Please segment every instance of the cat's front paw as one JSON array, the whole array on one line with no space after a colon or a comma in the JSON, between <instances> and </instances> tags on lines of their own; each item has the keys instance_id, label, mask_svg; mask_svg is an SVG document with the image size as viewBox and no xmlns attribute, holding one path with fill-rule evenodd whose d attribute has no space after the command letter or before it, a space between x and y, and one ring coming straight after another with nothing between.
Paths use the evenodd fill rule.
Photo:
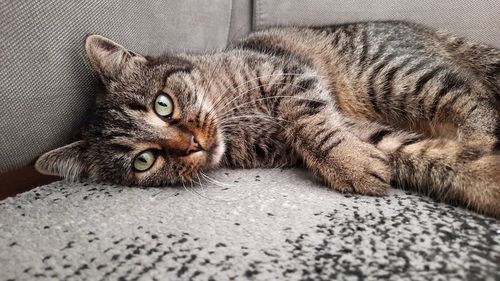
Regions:
<instances>
[{"instance_id":1,"label":"cat's front paw","mask_svg":"<svg viewBox=\"0 0 500 281\"><path fill-rule=\"evenodd\" d=\"M334 154L331 160L336 162L328 172L327 180L330 186L340 191L368 195L380 196L385 194L390 186L391 173L388 156L383 152L371 145L366 143L359 142L354 145L349 145L344 151Z\"/></svg>"}]
</instances>

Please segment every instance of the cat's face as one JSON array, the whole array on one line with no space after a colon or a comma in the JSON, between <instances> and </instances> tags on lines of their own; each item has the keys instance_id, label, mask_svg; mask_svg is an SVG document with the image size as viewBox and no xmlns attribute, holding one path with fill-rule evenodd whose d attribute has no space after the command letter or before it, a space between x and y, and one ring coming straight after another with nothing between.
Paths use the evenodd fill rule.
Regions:
<instances>
[{"instance_id":1,"label":"cat's face","mask_svg":"<svg viewBox=\"0 0 500 281\"><path fill-rule=\"evenodd\" d=\"M97 70L106 89L104 93L98 96L93 117L82 133L84 139L44 154L37 160L36 167L41 173L58 175L71 179L87 178L93 181L118 183L128 185L162 185L190 181L200 171L217 165L224 151L223 137L217 127L218 121L207 93L208 89L199 75L194 75L194 67L187 61L177 58L167 58L160 61L144 57L130 51L104 37L93 35L86 39L86 50L93 67Z\"/></svg>"}]
</instances>

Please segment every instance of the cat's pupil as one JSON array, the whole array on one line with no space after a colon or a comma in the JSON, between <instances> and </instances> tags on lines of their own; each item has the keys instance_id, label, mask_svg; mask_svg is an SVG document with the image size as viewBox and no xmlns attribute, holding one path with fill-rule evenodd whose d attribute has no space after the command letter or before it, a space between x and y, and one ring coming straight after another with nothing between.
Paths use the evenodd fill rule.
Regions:
<instances>
[{"instance_id":1,"label":"cat's pupil","mask_svg":"<svg viewBox=\"0 0 500 281\"><path fill-rule=\"evenodd\" d=\"M147 163L147 160L142 157L139 157L138 160L144 163Z\"/></svg>"},{"instance_id":2,"label":"cat's pupil","mask_svg":"<svg viewBox=\"0 0 500 281\"><path fill-rule=\"evenodd\" d=\"M159 103L158 101L159 105L167 107L168 105L163 102L160 101Z\"/></svg>"}]
</instances>

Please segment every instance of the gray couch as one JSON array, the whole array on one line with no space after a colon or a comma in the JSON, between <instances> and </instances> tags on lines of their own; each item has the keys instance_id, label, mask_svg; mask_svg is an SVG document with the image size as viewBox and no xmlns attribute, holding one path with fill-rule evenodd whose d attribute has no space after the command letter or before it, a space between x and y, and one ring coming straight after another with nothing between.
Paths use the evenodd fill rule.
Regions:
<instances>
[{"instance_id":1,"label":"gray couch","mask_svg":"<svg viewBox=\"0 0 500 281\"><path fill-rule=\"evenodd\" d=\"M500 222L462 209L434 202L423 197L397 190L382 198L342 195L320 186L302 170L221 170L210 175L218 181L206 180L195 186L143 189L81 183L56 182L0 202L0 280L210 280L278 280L374 280L500 280ZM37 156L69 141L82 123L93 99L98 80L84 56L83 39L87 33L103 34L140 53L153 54L182 51L197 52L220 49L253 30L276 25L320 25L356 21L398 19L410 20L449 30L500 47L500 1L365 0L313 1L289 0L250 0L116 1L85 0L81 1L3 1L0 5L0 131L0 174L30 165Z\"/></svg>"}]
</instances>

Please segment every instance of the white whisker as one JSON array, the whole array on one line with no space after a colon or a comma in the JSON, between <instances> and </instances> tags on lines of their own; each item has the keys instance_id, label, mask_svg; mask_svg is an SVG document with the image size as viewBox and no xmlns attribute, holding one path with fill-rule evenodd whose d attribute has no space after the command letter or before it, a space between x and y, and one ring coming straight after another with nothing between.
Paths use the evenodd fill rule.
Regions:
<instances>
[{"instance_id":1,"label":"white whisker","mask_svg":"<svg viewBox=\"0 0 500 281\"><path fill-rule=\"evenodd\" d=\"M226 94L230 89L226 87L225 91L221 94L220 98L216 101L210 110L208 114L209 114L214 110L221 110L238 98L249 92L249 90L245 91L232 99L230 101L226 102L226 105L219 109L217 107L223 100ZM246 82L240 84L231 90L237 90L243 86L250 83L258 80L262 78L274 77L287 76L300 76L305 74L290 74L281 73L277 74L273 74L257 76L258 77L245 81ZM307 74L310 76L314 77L325 78L325 76L319 75L313 75ZM274 85L279 84L279 83L270 83L270 85ZM291 84L285 83L280 83L286 85L290 85ZM254 88L252 89L257 89L261 86Z\"/></svg>"},{"instance_id":2,"label":"white whisker","mask_svg":"<svg viewBox=\"0 0 500 281\"><path fill-rule=\"evenodd\" d=\"M288 98L302 100L306 100L316 102L320 101L319 100L311 99L307 98L299 97L288 95L289 96L283 95L278 95L280 96L276 96L260 98L247 102L240 104L239 105L232 108L222 114L220 118L223 119L225 115L232 111L248 104L251 104L257 101L267 100L271 99L282 98Z\"/></svg>"},{"instance_id":3,"label":"white whisker","mask_svg":"<svg viewBox=\"0 0 500 281\"><path fill-rule=\"evenodd\" d=\"M199 172L201 175L203 177L208 181L221 187L234 187L237 185L234 185L226 183L221 182L215 179L210 177L202 172Z\"/></svg>"}]
</instances>

